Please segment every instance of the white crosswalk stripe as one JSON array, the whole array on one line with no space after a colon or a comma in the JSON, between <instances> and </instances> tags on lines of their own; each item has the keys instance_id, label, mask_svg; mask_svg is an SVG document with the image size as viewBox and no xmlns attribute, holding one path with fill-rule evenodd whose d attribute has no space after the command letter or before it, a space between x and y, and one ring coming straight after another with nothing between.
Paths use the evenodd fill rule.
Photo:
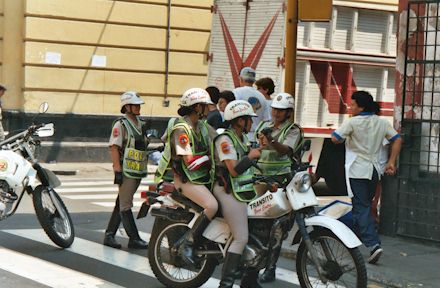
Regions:
<instances>
[{"instance_id":1,"label":"white crosswalk stripe","mask_svg":"<svg viewBox=\"0 0 440 288\"><path fill-rule=\"evenodd\" d=\"M2 269L51 287L97 287L105 287L121 287L114 284L95 277L36 258L7 249L0 246L0 256L10 257L17 258L16 266L12 265L9 269L10 261L0 261L0 269ZM148 262L145 257L130 253L122 250L114 249L92 241L76 237L72 246L65 250L70 252L90 258L128 270L155 278ZM2 231L10 234L56 247L40 229L11 229ZM219 279L211 278L201 287L208 288L218 287L219 283ZM45 274L37 275L41 268L45 268ZM143 232L142 237L149 240L149 235ZM23 269L24 262L29 269ZM71 283L69 279L74 279ZM235 288L240 286L234 285ZM87 283L82 285L79 283Z\"/></svg>"},{"instance_id":2,"label":"white crosswalk stripe","mask_svg":"<svg viewBox=\"0 0 440 288\"><path fill-rule=\"evenodd\" d=\"M0 245L0 255L1 259L14 259L14 261L0 261L0 269L7 271L50 287L68 287L105 288L122 287L94 276L55 264L29 255L5 248ZM74 242L70 248L64 250L127 270L142 274L150 277L155 278L148 261L145 256L141 256L122 250L110 248L101 244L78 237L76 237ZM0 231L57 248L58 248L45 234L41 229L6 229ZM276 277L279 281L299 285L298 278L296 272L278 267L276 268ZM201 287L208 288L218 287L219 283L219 279L212 277ZM151 233L139 232L140 235L144 240L149 241ZM121 237L128 238L122 229L118 229L117 236ZM318 284L318 288L327 286ZM103 233L105 230L94 230ZM234 285L235 288L239 288L239 285ZM337 288L343 288L338 285Z\"/></svg>"},{"instance_id":3,"label":"white crosswalk stripe","mask_svg":"<svg viewBox=\"0 0 440 288\"><path fill-rule=\"evenodd\" d=\"M83 273L72 270L53 263L20 253L1 247L0 248L0 259L14 259L14 261L0 261L0 269L4 270L9 272L51 287L68 288L72 287L97 288L112 288L123 287Z\"/></svg>"},{"instance_id":4,"label":"white crosswalk stripe","mask_svg":"<svg viewBox=\"0 0 440 288\"><path fill-rule=\"evenodd\" d=\"M91 204L103 207L113 207L118 193L118 189L117 185L113 184L113 180L92 178L60 177L62 185L56 189L60 196L72 200L80 200L87 201ZM134 200L133 204L136 209L141 206L143 202L139 192L149 190L149 186L152 182L151 176L142 182L134 196Z\"/></svg>"}]
</instances>

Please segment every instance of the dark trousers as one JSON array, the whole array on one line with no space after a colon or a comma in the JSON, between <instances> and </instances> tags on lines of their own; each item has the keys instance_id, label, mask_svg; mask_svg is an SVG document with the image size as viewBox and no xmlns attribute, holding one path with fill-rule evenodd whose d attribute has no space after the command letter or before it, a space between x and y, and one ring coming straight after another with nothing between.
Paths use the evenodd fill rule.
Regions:
<instances>
[{"instance_id":1,"label":"dark trousers","mask_svg":"<svg viewBox=\"0 0 440 288\"><path fill-rule=\"evenodd\" d=\"M380 240L376 229L376 225L371 213L372 202L378 181L378 172L374 169L373 175L371 180L367 179L360 179L350 178L350 183L354 196L352 199L352 211L354 224L354 228L360 237L363 244L367 247L373 247L378 244L380 245Z\"/></svg>"}]
</instances>

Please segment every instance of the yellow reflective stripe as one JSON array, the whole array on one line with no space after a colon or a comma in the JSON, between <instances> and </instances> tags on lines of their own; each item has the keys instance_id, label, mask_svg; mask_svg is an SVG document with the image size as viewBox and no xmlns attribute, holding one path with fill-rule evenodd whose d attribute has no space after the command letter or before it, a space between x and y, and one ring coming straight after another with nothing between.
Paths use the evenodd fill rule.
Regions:
<instances>
[{"instance_id":1,"label":"yellow reflective stripe","mask_svg":"<svg viewBox=\"0 0 440 288\"><path fill-rule=\"evenodd\" d=\"M127 132L127 142L124 150L122 170L123 170L123 173L126 177L139 179L146 176L148 172L147 163L147 151L139 150L135 149L133 141L136 141L136 137L132 132L137 132L138 139L143 136L133 125L128 119L124 118L121 120Z\"/></svg>"}]
</instances>

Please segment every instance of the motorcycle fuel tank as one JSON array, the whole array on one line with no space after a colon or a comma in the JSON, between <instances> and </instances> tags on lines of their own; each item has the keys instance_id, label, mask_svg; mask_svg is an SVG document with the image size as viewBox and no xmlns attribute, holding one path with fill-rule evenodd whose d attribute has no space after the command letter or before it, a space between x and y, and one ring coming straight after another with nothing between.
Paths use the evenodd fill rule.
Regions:
<instances>
[{"instance_id":1,"label":"motorcycle fuel tank","mask_svg":"<svg viewBox=\"0 0 440 288\"><path fill-rule=\"evenodd\" d=\"M253 218L276 218L286 214L292 210L291 206L283 190L284 189L278 189L276 193L267 192L258 198L254 200L248 204L248 217Z\"/></svg>"},{"instance_id":2,"label":"motorcycle fuel tank","mask_svg":"<svg viewBox=\"0 0 440 288\"><path fill-rule=\"evenodd\" d=\"M4 151L0 151L0 179L4 180L8 183L11 188L16 188L22 184L25 177L29 174L29 170L33 169L31 163L29 162L20 155L12 151L6 150L2 150Z\"/></svg>"}]
</instances>

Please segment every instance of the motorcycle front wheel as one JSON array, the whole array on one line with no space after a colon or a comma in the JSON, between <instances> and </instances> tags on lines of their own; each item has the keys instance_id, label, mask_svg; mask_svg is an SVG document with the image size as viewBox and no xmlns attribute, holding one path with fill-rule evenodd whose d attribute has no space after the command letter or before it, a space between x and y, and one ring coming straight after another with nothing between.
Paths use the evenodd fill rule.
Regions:
<instances>
[{"instance_id":1,"label":"motorcycle front wheel","mask_svg":"<svg viewBox=\"0 0 440 288\"><path fill-rule=\"evenodd\" d=\"M158 280L167 287L178 288L194 288L202 286L212 275L217 264L215 259L207 257L202 257L198 263L197 267L191 267L187 266L178 253L174 244L182 237L189 228L185 223L174 223L160 218L156 218L149 243L148 256L149 261L152 271Z\"/></svg>"},{"instance_id":2,"label":"motorcycle front wheel","mask_svg":"<svg viewBox=\"0 0 440 288\"><path fill-rule=\"evenodd\" d=\"M67 248L71 246L74 240L74 230L73 223L67 209L59 195L54 192L54 200L49 193L48 187L44 187L40 185L36 187L33 193L33 204L38 219L42 227L48 236L54 243L62 248ZM54 203L55 200L58 203Z\"/></svg>"},{"instance_id":3,"label":"motorcycle front wheel","mask_svg":"<svg viewBox=\"0 0 440 288\"><path fill-rule=\"evenodd\" d=\"M367 288L367 273L363 257L358 248L347 248L330 230L324 229L311 232L311 238L312 244L328 280L326 284L322 282L315 266L312 261L307 247L303 240L298 249L296 261L296 267L299 280L301 287L313 288L314 287L322 287L331 283L331 287L360 288Z\"/></svg>"}]
</instances>

